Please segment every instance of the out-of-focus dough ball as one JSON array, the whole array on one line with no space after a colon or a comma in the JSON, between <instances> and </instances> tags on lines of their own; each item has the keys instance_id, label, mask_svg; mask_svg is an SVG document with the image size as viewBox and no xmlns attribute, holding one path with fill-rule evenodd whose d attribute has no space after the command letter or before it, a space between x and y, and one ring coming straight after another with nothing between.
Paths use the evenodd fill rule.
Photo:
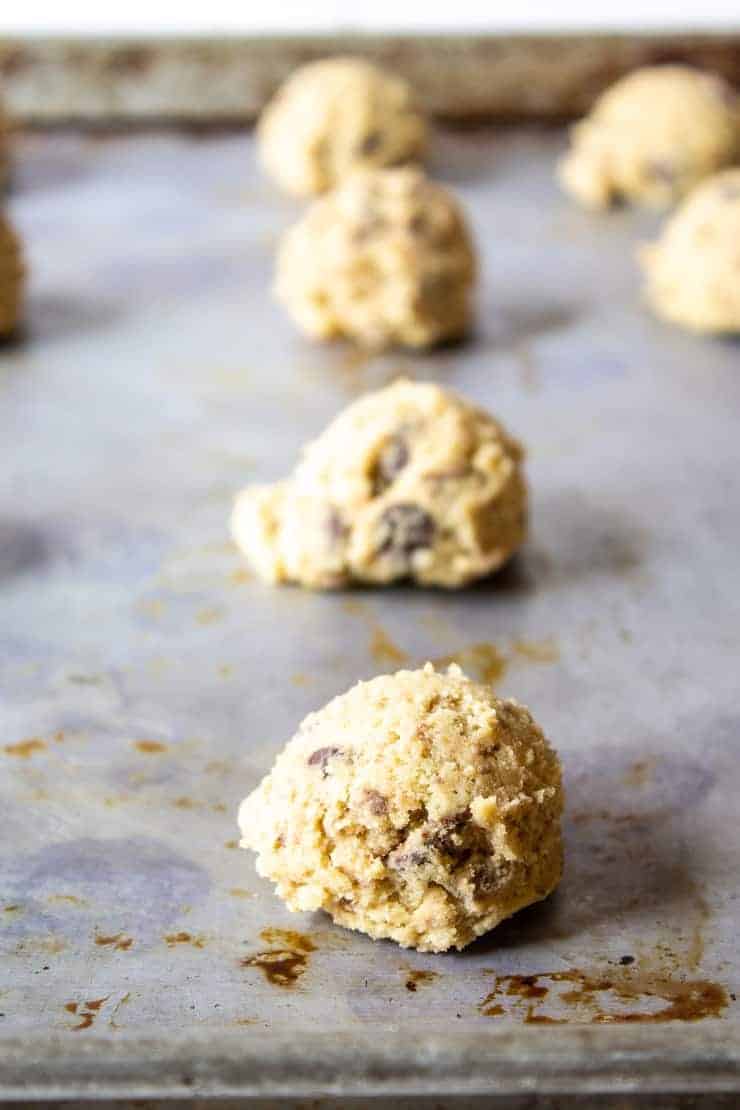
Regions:
<instances>
[{"instance_id":1,"label":"out-of-focus dough ball","mask_svg":"<svg viewBox=\"0 0 740 1110\"><path fill-rule=\"evenodd\" d=\"M591 113L572 129L572 148L559 165L559 177L565 189L586 206L600 209L621 200L657 207L667 206L679 199L702 179L740 157L740 103L730 86L721 78L687 66L665 65L640 69L619 80L598 99Z\"/></svg>"},{"instance_id":2,"label":"out-of-focus dough ball","mask_svg":"<svg viewBox=\"0 0 740 1110\"><path fill-rule=\"evenodd\" d=\"M452 195L414 168L359 171L330 193L314 202L301 220L285 234L277 256L276 294L300 327L316 340L345 336L371 348L393 345L423 347L461 336L469 327L476 263L472 243L461 209Z\"/></svg>"},{"instance_id":3,"label":"out-of-focus dough ball","mask_svg":"<svg viewBox=\"0 0 740 1110\"><path fill-rule=\"evenodd\" d=\"M640 256L646 275L646 296L657 314L688 329L700 332L740 333L740 167L716 174L695 189L668 221L657 243L641 248Z\"/></svg>"},{"instance_id":4,"label":"out-of-focus dough ball","mask_svg":"<svg viewBox=\"0 0 740 1110\"><path fill-rule=\"evenodd\" d=\"M6 185L10 174L10 123L1 102L0 105L0 190Z\"/></svg>"},{"instance_id":5,"label":"out-of-focus dough ball","mask_svg":"<svg viewBox=\"0 0 740 1110\"><path fill-rule=\"evenodd\" d=\"M305 65L289 78L266 107L259 122L258 137L262 161L268 171L286 191L302 196L324 192L337 184L354 169L395 165L420 159L426 147L426 125L415 104L411 89L405 80L389 74L369 62L355 58L333 58Z\"/></svg>"},{"instance_id":6,"label":"out-of-focus dough ball","mask_svg":"<svg viewBox=\"0 0 740 1110\"><path fill-rule=\"evenodd\" d=\"M432 953L463 947L523 907L546 897L556 886L563 870L560 819L563 803L559 760L527 709L512 700L498 700L487 686L475 684L456 667L441 675L430 665L361 683L306 718L260 785L240 806L241 846L257 851L257 872L275 882L278 893L292 911L324 910L340 925Z\"/></svg>"},{"instance_id":7,"label":"out-of-focus dough ball","mask_svg":"<svg viewBox=\"0 0 740 1110\"><path fill-rule=\"evenodd\" d=\"M489 414L435 385L401 380L383 390L365 395L342 412L316 441L308 445L291 477L274 485L249 487L237 497L232 518L233 538L260 575L270 582L296 582L311 588L335 588L356 581L381 585L408 578L420 584L458 588L499 568L524 541L527 525L527 492L522 468L523 450Z\"/></svg>"},{"instance_id":8,"label":"out-of-focus dough ball","mask_svg":"<svg viewBox=\"0 0 740 1110\"><path fill-rule=\"evenodd\" d=\"M0 214L0 336L6 336L12 333L18 325L21 316L25 274L20 241L17 235L6 218Z\"/></svg>"}]
</instances>

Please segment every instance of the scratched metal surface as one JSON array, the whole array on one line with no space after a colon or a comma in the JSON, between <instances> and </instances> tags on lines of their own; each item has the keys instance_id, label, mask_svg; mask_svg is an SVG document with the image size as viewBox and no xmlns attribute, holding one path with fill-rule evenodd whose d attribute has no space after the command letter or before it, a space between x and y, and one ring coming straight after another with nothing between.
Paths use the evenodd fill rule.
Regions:
<instances>
[{"instance_id":1,"label":"scratched metal surface","mask_svg":"<svg viewBox=\"0 0 740 1110\"><path fill-rule=\"evenodd\" d=\"M466 202L484 259L478 333L468 345L427 356L392 355L365 362L341 347L312 348L297 335L268 295L275 236L298 212L261 178L248 136L30 137L21 144L11 211L27 241L32 275L26 336L0 352L0 769L0 1089L6 1097L217 1093L445 1091L724 1089L737 1083L738 885L740 550L740 347L686 336L651 319L639 305L633 247L657 222L629 211L598 218L570 207L552 181L560 133L470 131L440 135L434 169ZM324 916L289 916L236 844L235 811L306 713L363 676L454 653L474 671L494 659L492 644L503 660L497 688L529 704L562 754L568 795L566 874L557 894L459 955L421 956L335 928ZM226 521L235 489L285 473L302 442L359 392L401 372L442 382L493 408L528 445L534 532L524 554L497 579L460 594L399 590L327 595L268 589L249 576L228 540ZM292 986L270 984L254 955L294 949ZM297 929L310 942L301 944L266 930Z\"/></svg>"}]
</instances>

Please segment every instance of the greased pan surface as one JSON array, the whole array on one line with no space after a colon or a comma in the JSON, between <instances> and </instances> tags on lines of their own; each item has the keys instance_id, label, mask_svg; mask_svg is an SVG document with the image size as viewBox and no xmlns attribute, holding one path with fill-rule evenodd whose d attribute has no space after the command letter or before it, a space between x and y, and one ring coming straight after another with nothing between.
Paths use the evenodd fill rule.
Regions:
<instances>
[{"instance_id":1,"label":"greased pan surface","mask_svg":"<svg viewBox=\"0 0 740 1110\"><path fill-rule=\"evenodd\" d=\"M0 1090L6 1097L351 1092L727 1090L737 1083L738 756L740 349L735 342L695 339L654 321L640 305L634 247L658 221L626 210L597 218L573 208L552 180L562 133L484 129L440 134L433 170L464 198L483 258L478 331L468 344L430 354L360 358L345 347L312 347L302 340L268 295L276 236L299 212L260 176L249 136L28 137L22 142L11 211L28 244L31 281L26 340L0 350L0 601L0 1050ZM335 928L325 916L290 916L236 845L235 811L305 714L362 677L449 656L530 706L563 757L567 794L565 878L554 898L519 915L462 954L424 956ZM527 444L533 528L526 550L502 575L460 594L401 589L323 594L268 588L251 577L228 538L231 496L243 483L275 479L291 468L300 445L356 395L402 374L439 381L492 409Z\"/></svg>"}]
</instances>

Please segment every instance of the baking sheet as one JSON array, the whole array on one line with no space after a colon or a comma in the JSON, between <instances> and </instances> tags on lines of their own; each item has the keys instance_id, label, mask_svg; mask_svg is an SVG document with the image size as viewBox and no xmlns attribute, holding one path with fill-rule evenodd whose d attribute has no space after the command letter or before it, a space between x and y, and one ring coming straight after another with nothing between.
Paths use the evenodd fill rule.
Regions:
<instances>
[{"instance_id":1,"label":"baking sheet","mask_svg":"<svg viewBox=\"0 0 740 1110\"><path fill-rule=\"evenodd\" d=\"M408 78L425 111L449 120L524 120L563 119L585 113L597 95L619 77L637 67L661 63L689 64L721 74L732 84L740 82L740 33L729 25L717 31L657 31L515 34L491 33L261 35L216 37L143 36L103 38L91 35L69 38L34 36L0 38L0 85L11 115L26 124L57 125L70 122L107 127L132 121L147 122L178 121L188 126L254 120L268 99L295 67L332 54L363 56Z\"/></svg>"},{"instance_id":2,"label":"baking sheet","mask_svg":"<svg viewBox=\"0 0 740 1110\"><path fill-rule=\"evenodd\" d=\"M368 359L344 346L312 347L298 336L268 294L276 236L301 210L262 179L246 133L195 139L168 133L101 139L70 134L29 136L21 143L11 213L26 238L32 275L26 336L0 351L0 604L0 1093L7 1097L318 1093L730 1090L738 1085L738 751L740 346L690 337L650 319L639 303L633 246L654 233L658 219L624 210L600 218L577 210L558 191L551 172L565 137L556 131L440 132L432 167L465 201L484 261L478 331L468 344L423 356L396 353ZM460 954L422 955L336 928L322 915L288 915L236 843L235 810L306 713L362 677L450 655L530 706L563 756L567 793L565 878L557 893ZM439 381L490 407L528 444L534 532L524 554L494 579L458 595L400 589L322 595L263 586L250 575L230 543L226 526L232 495L245 482L274 479L289 469L301 444L353 397L400 374Z\"/></svg>"}]
</instances>

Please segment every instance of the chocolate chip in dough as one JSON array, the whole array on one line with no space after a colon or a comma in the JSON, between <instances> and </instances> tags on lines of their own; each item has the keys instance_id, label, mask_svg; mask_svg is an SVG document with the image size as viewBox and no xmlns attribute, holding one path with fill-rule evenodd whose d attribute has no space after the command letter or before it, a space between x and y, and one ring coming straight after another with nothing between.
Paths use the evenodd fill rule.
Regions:
<instances>
[{"instance_id":1,"label":"chocolate chip in dough","mask_svg":"<svg viewBox=\"0 0 740 1110\"><path fill-rule=\"evenodd\" d=\"M430 547L433 541L436 527L432 517L417 505L410 503L401 503L390 506L380 517L380 537L379 550L381 554L390 554L407 560L418 550Z\"/></svg>"}]
</instances>

